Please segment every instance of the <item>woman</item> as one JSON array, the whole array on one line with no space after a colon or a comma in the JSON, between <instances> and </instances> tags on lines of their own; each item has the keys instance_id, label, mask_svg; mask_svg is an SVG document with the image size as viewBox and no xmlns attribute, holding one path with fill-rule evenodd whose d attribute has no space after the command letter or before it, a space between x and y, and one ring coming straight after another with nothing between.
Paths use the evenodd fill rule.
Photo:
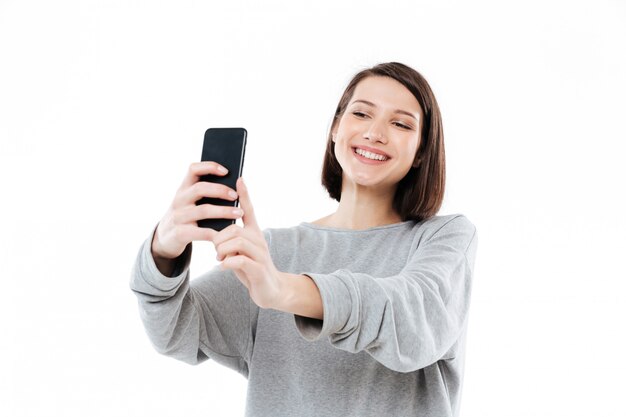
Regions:
<instances>
[{"instance_id":1,"label":"woman","mask_svg":"<svg viewBox=\"0 0 626 417\"><path fill-rule=\"evenodd\" d=\"M462 214L436 216L443 199L445 177L443 134L439 109L429 85L419 73L401 63L384 63L357 73L342 95L330 129L321 182L339 205L337 211L321 219L289 228L261 229L257 223L248 190L240 177L236 192L223 185L197 181L204 174L220 175L216 162L193 163L170 208L140 249L131 277L131 288L138 297L141 316L148 335L158 352L195 365L211 358L248 378L246 416L452 416L458 414L464 364L464 345L477 240L475 226ZM193 240L213 241L220 265L190 282L189 266ZM244 227L234 224L219 232L197 227L198 218L242 218ZM194 205L204 196L240 200L242 215L222 206Z\"/></svg>"}]
</instances>

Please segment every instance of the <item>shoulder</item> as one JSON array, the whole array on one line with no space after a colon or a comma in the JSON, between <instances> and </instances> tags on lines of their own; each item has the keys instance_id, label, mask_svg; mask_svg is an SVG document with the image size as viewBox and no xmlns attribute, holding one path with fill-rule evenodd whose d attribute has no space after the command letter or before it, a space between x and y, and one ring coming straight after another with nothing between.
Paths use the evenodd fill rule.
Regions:
<instances>
[{"instance_id":1,"label":"shoulder","mask_svg":"<svg viewBox=\"0 0 626 417\"><path fill-rule=\"evenodd\" d=\"M263 232L266 237L266 239L270 238L274 236L283 235L293 235L298 233L299 226L292 226L290 227L270 227L263 229Z\"/></svg>"},{"instance_id":2,"label":"shoulder","mask_svg":"<svg viewBox=\"0 0 626 417\"><path fill-rule=\"evenodd\" d=\"M454 213L456 214L442 215L435 215L416 224L417 226L421 226L436 231L445 227L448 228L465 229L475 231L476 227L472 221L465 215L460 213Z\"/></svg>"},{"instance_id":3,"label":"shoulder","mask_svg":"<svg viewBox=\"0 0 626 417\"><path fill-rule=\"evenodd\" d=\"M415 227L421 228L421 235L424 241L430 241L436 239L454 240L467 248L472 242L476 240L477 230L475 225L466 215L459 213L433 216L421 222L416 223Z\"/></svg>"}]
</instances>

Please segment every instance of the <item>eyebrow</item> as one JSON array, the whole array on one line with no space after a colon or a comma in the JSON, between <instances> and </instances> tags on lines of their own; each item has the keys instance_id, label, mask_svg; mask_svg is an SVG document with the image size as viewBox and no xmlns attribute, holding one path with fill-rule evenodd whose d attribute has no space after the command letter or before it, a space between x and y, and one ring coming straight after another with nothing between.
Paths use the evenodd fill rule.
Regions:
<instances>
[{"instance_id":1,"label":"eyebrow","mask_svg":"<svg viewBox=\"0 0 626 417\"><path fill-rule=\"evenodd\" d=\"M401 109L397 109L393 112L396 113L403 114L411 117L417 121L417 117L413 114L407 111ZM365 100L355 100L352 104L360 102L373 107L377 107L375 104L369 101Z\"/></svg>"}]
</instances>

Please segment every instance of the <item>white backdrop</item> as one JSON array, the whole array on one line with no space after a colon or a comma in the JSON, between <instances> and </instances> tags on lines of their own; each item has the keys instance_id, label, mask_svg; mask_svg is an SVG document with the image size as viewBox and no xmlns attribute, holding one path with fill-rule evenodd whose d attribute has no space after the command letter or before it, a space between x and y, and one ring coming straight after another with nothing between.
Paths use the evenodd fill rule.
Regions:
<instances>
[{"instance_id":1,"label":"white backdrop","mask_svg":"<svg viewBox=\"0 0 626 417\"><path fill-rule=\"evenodd\" d=\"M626 6L624 1L427 2L405 1L192 1L118 0L32 1L0 0L0 91L1 271L0 416L243 416L247 380L210 360L195 368L156 353L145 335L128 281L137 251L166 210L190 163L199 160L206 127L244 126L249 133L244 173L261 228L286 227L325 216L337 207L321 187L319 178L327 130L341 92L356 71L383 61L399 61L414 67L429 80L443 112L448 178L442 214L463 213L477 226L479 232L461 416L625 416L626 360L625 232L624 163L626 75ZM195 242L191 270L192 279L217 263L211 242Z\"/></svg>"}]
</instances>

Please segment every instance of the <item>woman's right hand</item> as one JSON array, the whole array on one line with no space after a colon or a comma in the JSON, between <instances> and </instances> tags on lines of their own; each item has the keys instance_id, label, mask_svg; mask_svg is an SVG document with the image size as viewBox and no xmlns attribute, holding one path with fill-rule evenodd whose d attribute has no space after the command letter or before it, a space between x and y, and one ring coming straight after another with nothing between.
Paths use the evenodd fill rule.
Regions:
<instances>
[{"instance_id":1,"label":"woman's right hand","mask_svg":"<svg viewBox=\"0 0 626 417\"><path fill-rule=\"evenodd\" d=\"M151 247L153 256L165 259L174 259L181 255L189 243L193 241L211 241L216 233L215 229L199 227L197 221L201 219L214 218L236 219L242 217L243 213L237 214L233 211L241 209L230 206L223 206L208 204L195 205L197 201L204 197L216 198L235 201L237 197L236 191L226 185L204 181L199 181L199 177L207 174L218 175L225 175L226 173L219 170L220 165L212 160L192 163L169 208L159 223ZM231 190L234 194L230 195Z\"/></svg>"}]
</instances>

